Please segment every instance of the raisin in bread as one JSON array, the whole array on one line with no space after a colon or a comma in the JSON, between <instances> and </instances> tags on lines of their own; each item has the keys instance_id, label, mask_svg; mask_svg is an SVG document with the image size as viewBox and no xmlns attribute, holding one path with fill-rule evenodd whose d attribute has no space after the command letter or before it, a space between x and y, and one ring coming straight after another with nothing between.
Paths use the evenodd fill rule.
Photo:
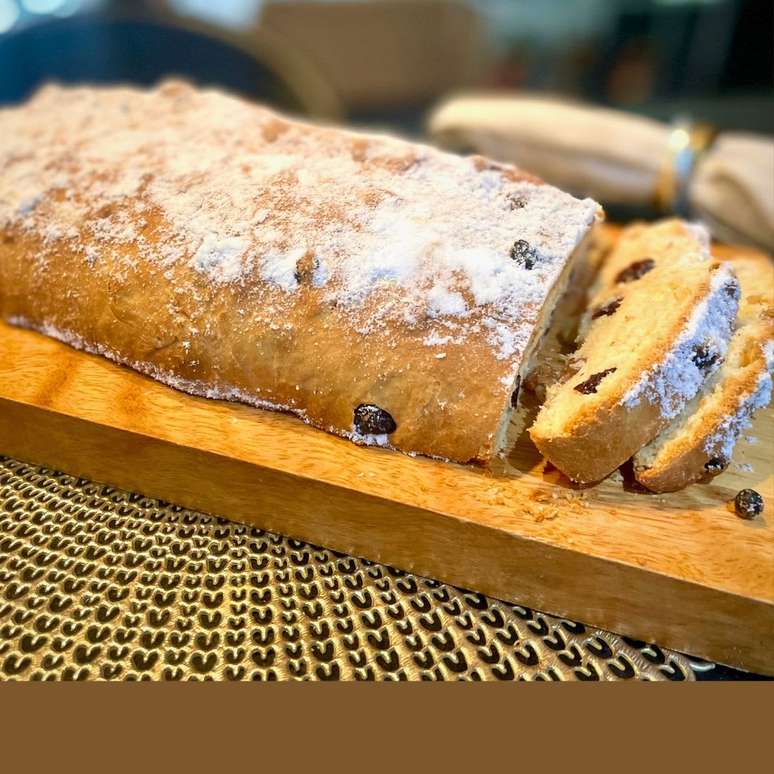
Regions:
<instances>
[{"instance_id":1,"label":"raisin in bread","mask_svg":"<svg viewBox=\"0 0 774 774\"><path fill-rule=\"evenodd\" d=\"M741 285L741 297L737 324L722 366L707 380L699 393L676 419L633 457L635 478L643 485L655 492L675 491L693 482L714 476L723 471L730 462L734 446L741 431L747 427L754 412L767 405L771 397L774 362L774 267L766 255L750 255L733 258L732 265Z\"/></svg>"},{"instance_id":2,"label":"raisin in bread","mask_svg":"<svg viewBox=\"0 0 774 774\"><path fill-rule=\"evenodd\" d=\"M302 123L218 92L171 83L150 91L122 88L45 88L26 105L0 111L0 317L105 356L190 393L290 412L313 425L356 441L462 461L487 461L503 444L514 391L600 211L595 201L576 199L511 166L457 156L406 141Z\"/></svg>"},{"instance_id":3,"label":"raisin in bread","mask_svg":"<svg viewBox=\"0 0 774 774\"><path fill-rule=\"evenodd\" d=\"M707 237L697 227L671 220L648 226L639 224L624 230L599 272L583 328L586 336L570 362L570 374L549 389L546 399L529 434L543 455L570 478L583 484L598 481L617 468L657 434L697 392L706 378L720 365L730 338L738 307L739 285L730 267L710 260Z\"/></svg>"}]
</instances>

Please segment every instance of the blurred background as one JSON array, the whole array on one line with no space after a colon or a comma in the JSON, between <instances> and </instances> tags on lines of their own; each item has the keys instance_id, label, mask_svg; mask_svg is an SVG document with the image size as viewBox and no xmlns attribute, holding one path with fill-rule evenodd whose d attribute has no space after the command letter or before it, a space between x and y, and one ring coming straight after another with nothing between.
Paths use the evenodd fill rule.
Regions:
<instances>
[{"instance_id":1,"label":"blurred background","mask_svg":"<svg viewBox=\"0 0 774 774\"><path fill-rule=\"evenodd\" d=\"M704 220L717 238L774 248L774 2L761 0L0 0L0 105L21 102L43 82L126 82L149 85L174 74L200 84L215 85L303 116L385 129L426 140L431 113L431 140L459 151L478 152L520 165L570 192L597 197L612 219L622 220L672 211ZM516 100L516 108L459 105L438 121L433 110L457 94L503 92ZM711 147L681 121L710 124ZM617 112L574 112L560 109L563 103L612 108ZM524 103L536 95L553 101L548 112Z\"/></svg>"},{"instance_id":2,"label":"blurred background","mask_svg":"<svg viewBox=\"0 0 774 774\"><path fill-rule=\"evenodd\" d=\"M427 110L447 93L473 88L527 90L567 96L665 119L685 113L725 128L774 133L772 90L774 24L772 0L309 0L8 0L0 0L0 104L21 101L43 81L127 81L149 84L171 73L203 83L216 84L303 114L391 126L408 133L420 133Z\"/></svg>"}]
</instances>

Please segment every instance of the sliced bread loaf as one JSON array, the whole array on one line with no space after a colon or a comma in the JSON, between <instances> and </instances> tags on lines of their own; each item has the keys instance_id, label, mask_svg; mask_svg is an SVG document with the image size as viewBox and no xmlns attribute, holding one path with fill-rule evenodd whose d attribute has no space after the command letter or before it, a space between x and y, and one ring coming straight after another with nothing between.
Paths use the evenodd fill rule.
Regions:
<instances>
[{"instance_id":1,"label":"sliced bread loaf","mask_svg":"<svg viewBox=\"0 0 774 774\"><path fill-rule=\"evenodd\" d=\"M736 329L732 337L724 363L707 381L699 393L678 417L634 456L634 474L640 483L655 492L675 491L693 482L717 475L728 466L738 435L749 425L752 414L769 403L772 391L772 370L774 366L774 267L766 255L737 257L732 263L742 291Z\"/></svg>"},{"instance_id":2,"label":"sliced bread loaf","mask_svg":"<svg viewBox=\"0 0 774 774\"><path fill-rule=\"evenodd\" d=\"M602 479L639 450L679 413L723 360L736 317L740 287L729 265L709 261L708 239L701 228L670 219L650 226L636 225L625 230L599 272L584 328L585 338L570 362L569 374L548 390L546 401L529 433L534 443L549 461L576 482L589 483Z\"/></svg>"}]
</instances>

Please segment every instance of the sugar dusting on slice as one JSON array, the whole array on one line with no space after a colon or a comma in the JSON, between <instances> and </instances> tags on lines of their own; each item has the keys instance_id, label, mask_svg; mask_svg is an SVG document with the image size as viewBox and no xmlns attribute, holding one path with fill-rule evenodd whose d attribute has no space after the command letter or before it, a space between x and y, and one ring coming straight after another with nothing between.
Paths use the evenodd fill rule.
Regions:
<instances>
[{"instance_id":1,"label":"sugar dusting on slice","mask_svg":"<svg viewBox=\"0 0 774 774\"><path fill-rule=\"evenodd\" d=\"M714 271L710 283L709 293L695 308L685 328L672 349L662 361L649 370L627 391L622 400L623 405L630 407L636 406L644 399L659 407L664 419L671 419L678 415L685 405L699 390L709 374L719 367L731 337L739 299L738 286L730 266L726 263ZM710 369L699 368L694 361L694 351L701 346L708 346L720 356ZM729 287L736 289L734 295L727 292Z\"/></svg>"},{"instance_id":2,"label":"sugar dusting on slice","mask_svg":"<svg viewBox=\"0 0 774 774\"><path fill-rule=\"evenodd\" d=\"M730 459L738 437L743 431L751 426L753 414L768 405L772 396L772 372L774 368L774 341L769 340L762 346L766 368L759 375L753 390L740 396L737 407L735 412L723 418L712 434L707 437L704 446L705 451L710 454L715 454Z\"/></svg>"}]
</instances>

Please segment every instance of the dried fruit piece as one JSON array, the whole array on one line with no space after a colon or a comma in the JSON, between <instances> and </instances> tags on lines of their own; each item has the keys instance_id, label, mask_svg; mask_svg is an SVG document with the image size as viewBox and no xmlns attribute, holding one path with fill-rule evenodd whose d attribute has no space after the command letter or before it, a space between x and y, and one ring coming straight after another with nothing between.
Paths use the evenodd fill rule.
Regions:
<instances>
[{"instance_id":1,"label":"dried fruit piece","mask_svg":"<svg viewBox=\"0 0 774 774\"><path fill-rule=\"evenodd\" d=\"M366 434L391 434L397 429L397 425L390 413L383 409L373 404L361 404L354 410L354 427L359 433Z\"/></svg>"},{"instance_id":2,"label":"dried fruit piece","mask_svg":"<svg viewBox=\"0 0 774 774\"><path fill-rule=\"evenodd\" d=\"M574 387L575 390L583 394L589 394L596 393L599 385L606 376L617 370L615 367L613 367L594 374L585 381L580 383Z\"/></svg>"},{"instance_id":3,"label":"dried fruit piece","mask_svg":"<svg viewBox=\"0 0 774 774\"><path fill-rule=\"evenodd\" d=\"M753 519L763 511L764 507L764 501L762 496L754 490L750 489L743 489L737 493L734 502L736 514L741 518L748 519Z\"/></svg>"},{"instance_id":4,"label":"dried fruit piece","mask_svg":"<svg viewBox=\"0 0 774 774\"><path fill-rule=\"evenodd\" d=\"M723 457L717 456L709 459L704 466L706 472L711 475L717 475L725 470L728 466L729 460Z\"/></svg>"},{"instance_id":5,"label":"dried fruit piece","mask_svg":"<svg viewBox=\"0 0 774 774\"><path fill-rule=\"evenodd\" d=\"M592 311L591 318L592 320L604 316L611 316L617 311L623 299L618 297L596 308Z\"/></svg>"},{"instance_id":6,"label":"dried fruit piece","mask_svg":"<svg viewBox=\"0 0 774 774\"><path fill-rule=\"evenodd\" d=\"M311 283L314 273L319 267L319 262L313 251L309 250L297 261L294 273L294 278L299 284L304 283Z\"/></svg>"},{"instance_id":7,"label":"dried fruit piece","mask_svg":"<svg viewBox=\"0 0 774 774\"><path fill-rule=\"evenodd\" d=\"M525 239L519 239L513 245L510 252L510 257L527 269L532 269L537 261L537 251Z\"/></svg>"},{"instance_id":8,"label":"dried fruit piece","mask_svg":"<svg viewBox=\"0 0 774 774\"><path fill-rule=\"evenodd\" d=\"M718 352L712 350L707 344L700 344L695 347L692 361L696 367L705 372L708 372L720 360L720 356Z\"/></svg>"},{"instance_id":9,"label":"dried fruit piece","mask_svg":"<svg viewBox=\"0 0 774 774\"><path fill-rule=\"evenodd\" d=\"M653 269L655 265L655 259L648 257L634 262L624 269L620 271L616 278L616 283L626 283L637 280Z\"/></svg>"},{"instance_id":10,"label":"dried fruit piece","mask_svg":"<svg viewBox=\"0 0 774 774\"><path fill-rule=\"evenodd\" d=\"M741 294L740 287L737 283L729 283L724 286L724 290L726 294L732 298L740 299L739 298Z\"/></svg>"}]
</instances>

